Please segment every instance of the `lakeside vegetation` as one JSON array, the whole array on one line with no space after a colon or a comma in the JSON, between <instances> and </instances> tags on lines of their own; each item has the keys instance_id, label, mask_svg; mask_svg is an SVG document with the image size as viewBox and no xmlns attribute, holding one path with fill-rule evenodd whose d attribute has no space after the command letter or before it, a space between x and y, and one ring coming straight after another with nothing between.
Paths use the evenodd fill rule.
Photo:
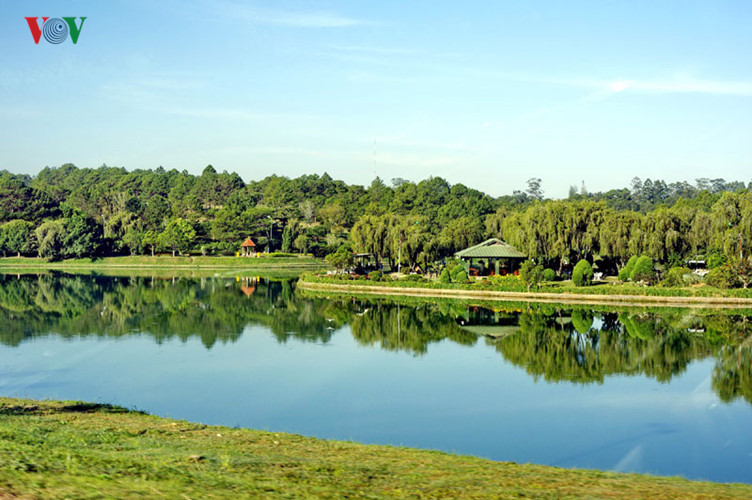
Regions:
<instances>
[{"instance_id":1,"label":"lakeside vegetation","mask_svg":"<svg viewBox=\"0 0 752 500\"><path fill-rule=\"evenodd\" d=\"M75 402L37 401L0 398L0 496L12 498L131 498L135 497L266 498L509 498L549 496L559 498L584 498L588 497L685 499L700 498L732 499L752 496L752 485L722 484L673 478L495 462L473 457L452 455L440 452L322 440L295 435L206 425L156 417L110 405Z\"/></svg>"},{"instance_id":2,"label":"lakeside vegetation","mask_svg":"<svg viewBox=\"0 0 752 500\"><path fill-rule=\"evenodd\" d=\"M522 295L528 293L532 296L538 293L566 295L593 296L667 297L722 298L752 300L752 289L728 289L709 286L653 286L630 282L626 283L613 280L600 282L591 286L577 286L571 280L559 281L540 281L529 287L522 277L512 275L475 279L464 277L453 282L444 282L425 278L414 274L399 278L381 275L377 279L367 276L344 274L332 274L324 275L305 272L299 278L306 283L310 283L376 287L385 289L394 288L398 289L415 288L431 290L450 290L480 292L511 292Z\"/></svg>"},{"instance_id":3,"label":"lakeside vegetation","mask_svg":"<svg viewBox=\"0 0 752 500\"><path fill-rule=\"evenodd\" d=\"M0 258L0 268L9 271L28 268L41 269L72 269L76 268L89 269L134 268L156 268L183 269L192 268L245 270L243 269L291 270L299 272L305 270L320 270L329 267L325 262L310 255L284 254L273 254L249 258L214 256L172 256L168 255L146 256L126 256L68 259L53 261L37 257L10 257Z\"/></svg>"},{"instance_id":4,"label":"lakeside vegetation","mask_svg":"<svg viewBox=\"0 0 752 500\"><path fill-rule=\"evenodd\" d=\"M674 281L688 274L681 269L689 259L702 259L711 271L710 283L726 289L752 285L752 266L748 265L752 242L752 191L743 182L701 178L694 184L635 178L630 187L589 194L585 188L571 190L567 200L546 200L540 180L531 177L526 190L495 198L479 191L435 177L415 183L394 178L389 186L377 178L368 187L349 185L325 175L308 175L293 179L276 176L246 183L236 173L218 172L208 165L200 176L161 168L129 172L118 167L78 168L69 164L45 169L35 176L0 173L0 252L6 255L38 256L51 260L109 255L141 255L165 252L198 255L234 255L243 239L251 235L259 250L268 247L275 251L309 253L322 257L340 252L370 253L378 264L431 267L457 251L494 236L508 242L541 265L561 275L583 260L612 276L624 270L630 259L642 256L656 263L653 272L623 274L623 281L653 281L673 275Z\"/></svg>"}]
</instances>

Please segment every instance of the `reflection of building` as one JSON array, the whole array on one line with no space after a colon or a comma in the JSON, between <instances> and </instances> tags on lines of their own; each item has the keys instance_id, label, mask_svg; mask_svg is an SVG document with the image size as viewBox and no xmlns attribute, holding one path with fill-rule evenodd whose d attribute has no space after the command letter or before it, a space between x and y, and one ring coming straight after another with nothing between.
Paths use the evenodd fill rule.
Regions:
<instances>
[{"instance_id":1,"label":"reflection of building","mask_svg":"<svg viewBox=\"0 0 752 500\"><path fill-rule=\"evenodd\" d=\"M493 338L499 338L518 333L520 331L519 322L517 314L511 314L493 311L494 310L477 307L470 307L463 315L456 318L455 320L462 329L477 335Z\"/></svg>"},{"instance_id":2,"label":"reflection of building","mask_svg":"<svg viewBox=\"0 0 752 500\"><path fill-rule=\"evenodd\" d=\"M241 255L245 256L256 257L256 246L249 236L241 245Z\"/></svg>"},{"instance_id":3,"label":"reflection of building","mask_svg":"<svg viewBox=\"0 0 752 500\"><path fill-rule=\"evenodd\" d=\"M257 281L256 277L242 277L241 280L241 285L240 289L245 295L249 297L255 292L256 288Z\"/></svg>"},{"instance_id":4,"label":"reflection of building","mask_svg":"<svg viewBox=\"0 0 752 500\"><path fill-rule=\"evenodd\" d=\"M465 268L469 275L473 276L502 275L514 273L519 269L521 263L527 256L512 246L496 238L493 238L476 245L455 253L455 257L459 258L463 261Z\"/></svg>"}]
</instances>

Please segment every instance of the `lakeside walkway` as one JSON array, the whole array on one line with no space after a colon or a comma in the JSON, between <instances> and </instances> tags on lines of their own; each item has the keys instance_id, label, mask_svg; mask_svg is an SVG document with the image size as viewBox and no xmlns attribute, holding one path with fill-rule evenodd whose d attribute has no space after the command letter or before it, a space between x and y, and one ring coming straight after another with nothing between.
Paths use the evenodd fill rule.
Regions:
<instances>
[{"instance_id":1,"label":"lakeside walkway","mask_svg":"<svg viewBox=\"0 0 752 500\"><path fill-rule=\"evenodd\" d=\"M752 308L752 298L714 297L674 297L639 295L605 295L535 292L480 291L456 289L438 289L414 287L397 287L351 284L308 282L301 280L297 283L299 288L311 290L391 296L405 296L466 299L473 299L493 301L523 301L527 302L604 305L649 306L709 308Z\"/></svg>"}]
</instances>

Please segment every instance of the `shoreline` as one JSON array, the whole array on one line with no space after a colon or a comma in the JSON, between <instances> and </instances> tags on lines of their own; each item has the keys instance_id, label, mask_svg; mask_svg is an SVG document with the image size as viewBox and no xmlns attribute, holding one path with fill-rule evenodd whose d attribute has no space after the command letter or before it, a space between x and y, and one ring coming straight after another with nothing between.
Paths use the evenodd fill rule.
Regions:
<instances>
[{"instance_id":1,"label":"shoreline","mask_svg":"<svg viewBox=\"0 0 752 500\"><path fill-rule=\"evenodd\" d=\"M415 287L398 287L351 284L310 282L301 278L296 286L303 289L341 293L354 293L385 296L402 295L418 297L469 299L491 301L515 301L549 303L603 305L648 306L703 308L709 307L734 309L752 307L752 298L718 297L659 296L641 295L622 295L557 293L543 292L522 292L452 289L442 289Z\"/></svg>"},{"instance_id":2,"label":"shoreline","mask_svg":"<svg viewBox=\"0 0 752 500\"><path fill-rule=\"evenodd\" d=\"M0 455L7 466L0 466L0 498L64 498L90 496L94 490L104 497L124 498L136 495L177 497L256 498L337 498L342 496L376 498L509 498L549 496L559 498L751 498L752 485L741 483L718 483L681 478L506 462L430 450L319 439L286 433L207 425L160 417L107 404L66 401L42 401L0 397L0 422L4 430L0 438Z\"/></svg>"},{"instance_id":3,"label":"shoreline","mask_svg":"<svg viewBox=\"0 0 752 500\"><path fill-rule=\"evenodd\" d=\"M50 262L40 258L16 257L8 257L0 258L0 271L8 271L28 269L75 270L122 269L156 269L195 270L199 269L214 270L253 270L257 269L284 270L320 270L329 268L324 260L312 257L282 256L252 258L224 256L160 256L126 256L106 257L95 259L73 259Z\"/></svg>"}]
</instances>

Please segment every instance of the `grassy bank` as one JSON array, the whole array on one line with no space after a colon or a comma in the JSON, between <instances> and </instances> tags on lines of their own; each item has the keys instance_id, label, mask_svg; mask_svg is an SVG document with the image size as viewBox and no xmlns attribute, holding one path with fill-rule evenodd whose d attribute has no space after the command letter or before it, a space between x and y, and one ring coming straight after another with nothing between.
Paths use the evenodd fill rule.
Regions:
<instances>
[{"instance_id":1,"label":"grassy bank","mask_svg":"<svg viewBox=\"0 0 752 500\"><path fill-rule=\"evenodd\" d=\"M514 300L557 303L584 303L596 305L603 305L616 303L630 305L663 305L685 307L752 307L752 290L737 289L727 290L708 287L688 288L672 288L653 286L642 286L633 284L599 283L591 286L577 287L563 283L545 283L529 290L518 278L509 277L498 281L486 280L464 283L443 283L420 279L409 279L381 281L367 280L363 278L332 275L326 276L304 273L301 277L299 287L335 292L387 295L408 295L432 297L450 297L462 299L491 300Z\"/></svg>"},{"instance_id":2,"label":"grassy bank","mask_svg":"<svg viewBox=\"0 0 752 500\"><path fill-rule=\"evenodd\" d=\"M253 258L214 256L178 256L174 257L170 255L146 256L130 256L108 257L93 259L70 259L52 262L39 258L12 257L0 258L0 269L80 269L128 269L151 268L192 269L295 269L300 271L307 270L322 270L328 267L324 260L308 256L283 255L277 256L276 255Z\"/></svg>"},{"instance_id":3,"label":"grassy bank","mask_svg":"<svg viewBox=\"0 0 752 500\"><path fill-rule=\"evenodd\" d=\"M0 498L346 498L647 498L676 499L709 498L752 498L752 486L691 481L682 479L506 463L429 451L321 440L294 435L209 426L159 418L106 405L65 402L45 402L0 398Z\"/></svg>"}]
</instances>

